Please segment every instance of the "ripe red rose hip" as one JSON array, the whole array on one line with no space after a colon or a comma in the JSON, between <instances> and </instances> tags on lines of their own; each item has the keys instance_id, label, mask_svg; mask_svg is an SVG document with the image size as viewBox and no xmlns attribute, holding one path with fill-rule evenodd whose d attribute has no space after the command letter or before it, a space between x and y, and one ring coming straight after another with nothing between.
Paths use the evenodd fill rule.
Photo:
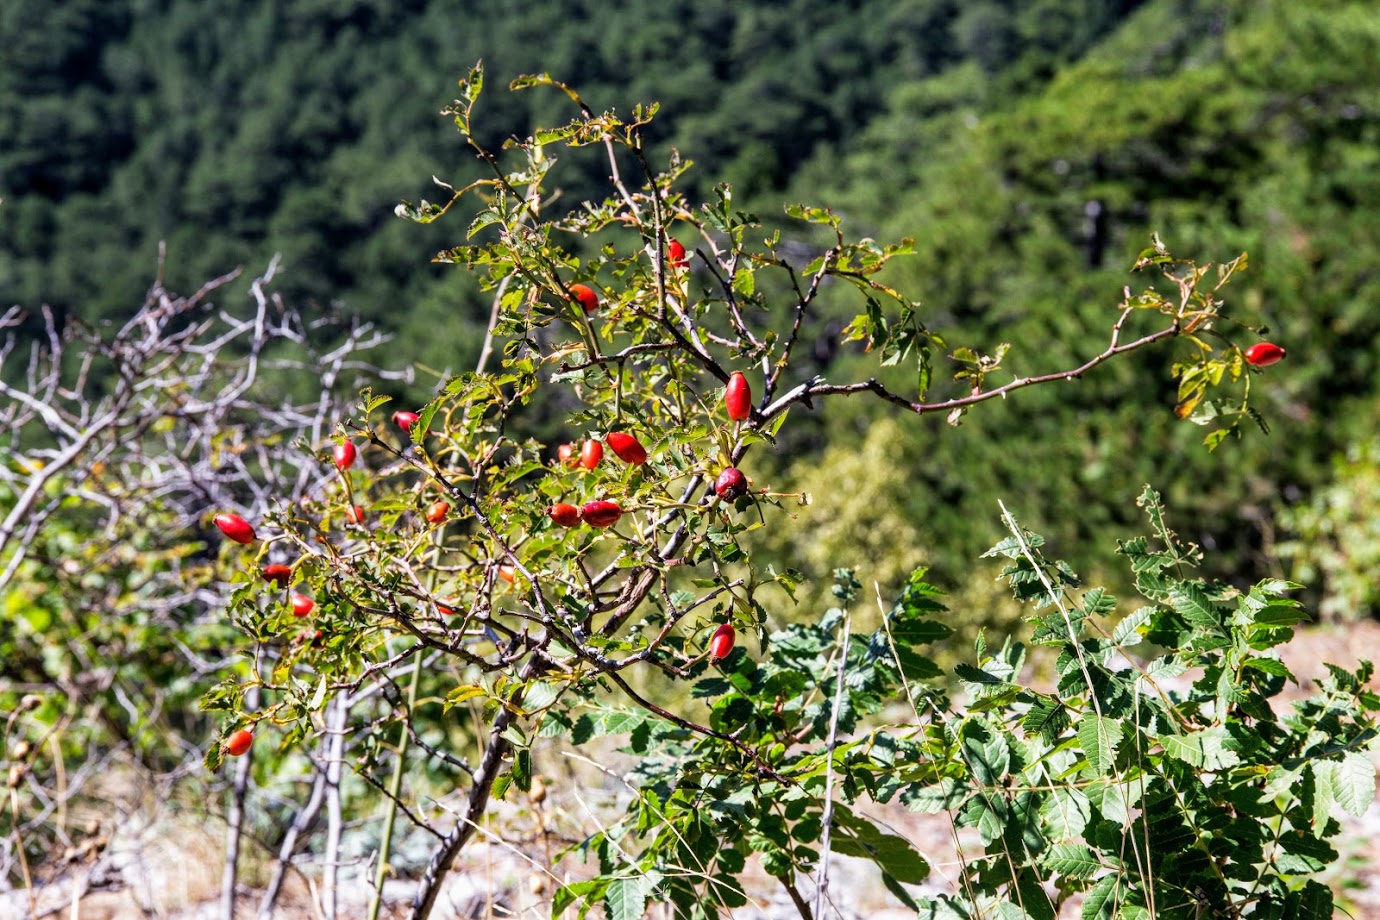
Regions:
<instances>
[{"instance_id":1,"label":"ripe red rose hip","mask_svg":"<svg viewBox=\"0 0 1380 920\"><path fill-rule=\"evenodd\" d=\"M730 624L726 623L719 626L712 635L710 642L710 662L716 662L726 658L733 648L735 641L735 628Z\"/></svg>"},{"instance_id":2,"label":"ripe red rose hip","mask_svg":"<svg viewBox=\"0 0 1380 920\"><path fill-rule=\"evenodd\" d=\"M303 594L296 593L291 596L292 611L294 616L299 618L309 616L314 609L316 603L309 597Z\"/></svg>"},{"instance_id":3,"label":"ripe red rose hip","mask_svg":"<svg viewBox=\"0 0 1380 920\"><path fill-rule=\"evenodd\" d=\"M564 465L572 467L578 465L578 458L576 450L576 445L572 442L568 442L559 446L557 450L557 456L558 462Z\"/></svg>"},{"instance_id":4,"label":"ripe red rose hip","mask_svg":"<svg viewBox=\"0 0 1380 920\"><path fill-rule=\"evenodd\" d=\"M730 467L723 470L718 477L714 486L715 493L721 498L727 501L732 501L746 494L748 486L745 475L738 468Z\"/></svg>"},{"instance_id":5,"label":"ripe red rose hip","mask_svg":"<svg viewBox=\"0 0 1380 920\"><path fill-rule=\"evenodd\" d=\"M1281 346L1268 342L1261 342L1253 345L1245 350L1244 355L1246 362L1252 366L1263 367L1272 365L1283 359L1286 355L1286 350Z\"/></svg>"},{"instance_id":6,"label":"ripe red rose hip","mask_svg":"<svg viewBox=\"0 0 1380 920\"><path fill-rule=\"evenodd\" d=\"M582 512L583 520L592 527L600 529L610 527L617 523L622 513L620 506L614 502L603 500L587 502L583 507Z\"/></svg>"},{"instance_id":7,"label":"ripe red rose hip","mask_svg":"<svg viewBox=\"0 0 1380 920\"><path fill-rule=\"evenodd\" d=\"M292 571L289 566L279 563L273 563L264 566L261 571L261 575L266 582L273 583L281 587L286 585L290 582L292 575Z\"/></svg>"},{"instance_id":8,"label":"ripe red rose hip","mask_svg":"<svg viewBox=\"0 0 1380 920\"><path fill-rule=\"evenodd\" d=\"M614 432L607 435L607 442L615 454L623 461L633 465L640 465L645 463L647 459L647 453L636 437L623 432Z\"/></svg>"},{"instance_id":9,"label":"ripe red rose hip","mask_svg":"<svg viewBox=\"0 0 1380 920\"><path fill-rule=\"evenodd\" d=\"M213 520L214 524L228 539L240 544L247 544L255 540L255 532L252 526L240 515L232 513L224 513L215 516Z\"/></svg>"},{"instance_id":10,"label":"ripe red rose hip","mask_svg":"<svg viewBox=\"0 0 1380 920\"><path fill-rule=\"evenodd\" d=\"M348 470L354 463L357 455L355 446L350 440L346 440L335 445L334 450L334 462L338 469L342 471Z\"/></svg>"},{"instance_id":11,"label":"ripe red rose hip","mask_svg":"<svg viewBox=\"0 0 1380 920\"><path fill-rule=\"evenodd\" d=\"M426 520L432 524L439 524L446 520L451 507L449 503L445 501L437 501L430 506L426 513Z\"/></svg>"},{"instance_id":12,"label":"ripe red rose hip","mask_svg":"<svg viewBox=\"0 0 1380 920\"><path fill-rule=\"evenodd\" d=\"M401 410L394 413L392 417L393 421L406 432L410 432L410 428L419 420L419 415L414 412Z\"/></svg>"},{"instance_id":13,"label":"ripe red rose hip","mask_svg":"<svg viewBox=\"0 0 1380 920\"><path fill-rule=\"evenodd\" d=\"M253 742L253 734L249 730L241 729L231 735L223 748L224 752L230 756L240 756L248 752Z\"/></svg>"},{"instance_id":14,"label":"ripe red rose hip","mask_svg":"<svg viewBox=\"0 0 1380 920\"><path fill-rule=\"evenodd\" d=\"M669 243L667 249L667 255L673 267L677 269L684 269L688 264L685 246L677 240L672 239Z\"/></svg>"},{"instance_id":15,"label":"ripe red rose hip","mask_svg":"<svg viewBox=\"0 0 1380 920\"><path fill-rule=\"evenodd\" d=\"M580 454L580 465L589 470L595 469L599 464L603 455L603 443L596 439L588 439L582 446Z\"/></svg>"},{"instance_id":16,"label":"ripe red rose hip","mask_svg":"<svg viewBox=\"0 0 1380 920\"><path fill-rule=\"evenodd\" d=\"M501 565L498 569L498 576L510 584L515 581L516 573L514 566L510 565Z\"/></svg>"},{"instance_id":17,"label":"ripe red rose hip","mask_svg":"<svg viewBox=\"0 0 1380 920\"><path fill-rule=\"evenodd\" d=\"M548 507L547 513L551 520L563 527L573 527L581 522L581 510L575 506L567 503L557 503Z\"/></svg>"},{"instance_id":18,"label":"ripe red rose hip","mask_svg":"<svg viewBox=\"0 0 1380 920\"><path fill-rule=\"evenodd\" d=\"M750 415L752 398L750 385L742 372L733 372L725 388L724 395L724 402L731 420L738 421L744 420Z\"/></svg>"},{"instance_id":19,"label":"ripe red rose hip","mask_svg":"<svg viewBox=\"0 0 1380 920\"><path fill-rule=\"evenodd\" d=\"M365 511L360 505L352 505L346 512L346 517L350 524L361 525L366 521Z\"/></svg>"},{"instance_id":20,"label":"ripe red rose hip","mask_svg":"<svg viewBox=\"0 0 1380 920\"><path fill-rule=\"evenodd\" d=\"M597 309L599 302L599 297L593 289L583 283L574 283L568 286L569 292L582 307L586 314L592 313Z\"/></svg>"}]
</instances>

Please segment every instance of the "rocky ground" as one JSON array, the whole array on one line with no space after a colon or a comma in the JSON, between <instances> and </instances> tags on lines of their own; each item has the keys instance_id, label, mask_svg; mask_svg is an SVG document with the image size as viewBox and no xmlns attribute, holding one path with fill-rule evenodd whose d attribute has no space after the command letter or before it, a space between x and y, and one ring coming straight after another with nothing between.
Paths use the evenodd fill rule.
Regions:
<instances>
[{"instance_id":1,"label":"rocky ground","mask_svg":"<svg viewBox=\"0 0 1380 920\"><path fill-rule=\"evenodd\" d=\"M40 917L110 920L224 920L218 898L222 858L221 828L176 812L165 803L142 796L137 807L117 819L107 848L97 860L74 859L56 884L45 887L35 916L22 892L0 893L0 920ZM578 859L552 863L566 844L595 829L604 816L617 812L617 784L571 786L557 779L551 796L539 807L527 802L503 806L494 817L503 830L503 841L475 842L448 881L436 918L549 918L551 893L558 880L579 876L584 868ZM1380 920L1380 806L1374 806L1361 819L1348 819L1339 846L1344 859L1326 875L1347 915L1362 920ZM1318 673L1324 660L1348 666L1359 657L1380 657L1380 624L1308 629L1284 650L1288 665L1299 676ZM912 916L889 898L870 864L838 857L831 867L829 916L890 920ZM897 833L906 836L932 863L931 891L950 890L960 851L956 839L944 816L923 816L897 808L874 813ZM770 920L799 917L787 896L772 879L762 874L753 880L753 904L732 913L737 920ZM273 918L307 920L321 918L314 871L290 876ZM343 869L340 920L363 918L369 892L367 857L362 854ZM237 918L255 918L264 866L250 845ZM411 883L400 881L386 885L384 917L402 917L413 890ZM547 771L590 776L578 763L543 765ZM670 918L663 908L654 907L648 916ZM1313 689L1306 685L1293 692L1302 696ZM74 907L72 895L86 890Z\"/></svg>"}]
</instances>

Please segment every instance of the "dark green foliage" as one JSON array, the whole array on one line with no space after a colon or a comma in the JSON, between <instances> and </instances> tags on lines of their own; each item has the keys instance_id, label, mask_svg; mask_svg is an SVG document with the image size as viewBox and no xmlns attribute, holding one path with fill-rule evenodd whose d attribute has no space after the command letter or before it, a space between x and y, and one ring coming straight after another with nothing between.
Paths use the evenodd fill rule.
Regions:
<instances>
[{"instance_id":1,"label":"dark green foliage","mask_svg":"<svg viewBox=\"0 0 1380 920\"><path fill-rule=\"evenodd\" d=\"M893 894L928 917L1053 917L1076 895L1084 917L1325 917L1332 912L1332 892L1309 878L1337 860L1335 810L1360 816L1374 799L1375 770L1364 751L1373 743L1380 702L1367 688L1370 664L1353 673L1331 666L1318 695L1281 717L1269 703L1292 677L1273 651L1306 616L1286 594L1299 586L1269 579L1243 592L1193 576L1202 553L1168 530L1158 495L1147 488L1141 501L1153 533L1122 545L1138 593L1151 603L1104 630L1117 605L1102 588L1082 591L1067 565L1044 557L1040 538L1006 519L1013 535L990 552L1010 561L1005 574L1040 636L1061 652L1054 692L1021 682L1023 648L1009 643L991 656L979 641L977 664L957 668L971 702L963 708L904 672L945 631L938 594L918 571L875 635L849 638L845 611L832 609L817 626L791 628L773 637L761 661L736 660L729 692L722 681L700 683L719 725L768 758L776 774L767 777L734 746L711 736L665 744L652 756L636 741L627 749L642 756L639 794L624 822L594 836L576 848L599 856L600 878L562 888L555 905L602 903L615 916L627 878L640 880L639 896L671 900L679 917L709 916L741 902L732 874L752 852L789 888L818 873L824 828L833 831L831 851L874 861ZM903 887L925 881L930 867L905 839L862 818L853 806L862 800L889 801L898 795L913 811L948 814L956 826L976 829L982 846L964 851L957 896L917 896ZM897 727L864 728L853 716L877 711L885 699L902 699L916 719ZM1162 648L1147 664L1128 651L1151 638ZM782 697L775 678L791 673L790 695ZM617 713L599 716L617 733ZM1182 676L1202 673L1189 689ZM830 788L840 800L826 808Z\"/></svg>"},{"instance_id":2,"label":"dark green foliage","mask_svg":"<svg viewBox=\"0 0 1380 920\"><path fill-rule=\"evenodd\" d=\"M728 178L744 194L777 192L820 148L846 145L883 108L888 86L940 73L960 60L958 4L948 0L758 3L641 1L619 4L539 0L521 4L456 5L435 0L357 0L353 2L234 0L209 5L185 0L11 0L0 15L0 254L0 305L44 303L91 318L128 315L155 276L158 241L168 242L167 283L186 290L239 264L262 265L277 251L285 258L284 296L384 321L408 358L442 370L472 365L488 308L472 284L424 265L448 240L438 231L394 219L396 201L429 193L424 177L451 174L468 159L436 112L451 96L454 80L481 57L500 83L526 72L548 72L579 88L595 106L660 101L666 114L649 137L661 157L672 143L700 163L695 181ZM566 117L558 100L530 95L507 98L486 112L483 141L492 144ZM1081 29L1037 54L1071 56L1110 26L1127 3L1082 3ZM608 168L600 156L573 152L565 193L572 202L594 195Z\"/></svg>"}]
</instances>

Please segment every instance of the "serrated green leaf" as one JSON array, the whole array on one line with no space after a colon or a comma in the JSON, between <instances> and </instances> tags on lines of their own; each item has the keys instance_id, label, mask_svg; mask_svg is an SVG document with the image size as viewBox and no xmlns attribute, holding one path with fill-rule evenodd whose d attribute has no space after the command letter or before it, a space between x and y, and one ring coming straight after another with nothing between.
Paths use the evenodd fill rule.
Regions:
<instances>
[{"instance_id":1,"label":"serrated green leaf","mask_svg":"<svg viewBox=\"0 0 1380 920\"><path fill-rule=\"evenodd\" d=\"M1329 918L1334 916L1334 902L1332 890L1316 881L1308 880L1299 891L1291 893L1286 903L1285 916L1301 918Z\"/></svg>"},{"instance_id":2,"label":"serrated green leaf","mask_svg":"<svg viewBox=\"0 0 1380 920\"><path fill-rule=\"evenodd\" d=\"M1087 845L1062 843L1053 845L1041 858L1041 862L1048 870L1070 878L1081 879L1090 878L1103 867L1095 855Z\"/></svg>"},{"instance_id":3,"label":"serrated green leaf","mask_svg":"<svg viewBox=\"0 0 1380 920\"><path fill-rule=\"evenodd\" d=\"M1111 920L1116 904L1116 894L1121 878L1116 875L1109 875L1100 879L1085 893L1080 915L1083 920Z\"/></svg>"},{"instance_id":4,"label":"serrated green leaf","mask_svg":"<svg viewBox=\"0 0 1380 920\"><path fill-rule=\"evenodd\" d=\"M1191 625L1204 630L1220 631L1222 627L1221 616L1205 592L1199 585L1191 583L1179 583L1170 589L1170 606Z\"/></svg>"},{"instance_id":5,"label":"serrated green leaf","mask_svg":"<svg viewBox=\"0 0 1380 920\"><path fill-rule=\"evenodd\" d=\"M474 685L463 685L456 688L446 695L443 704L443 709L447 709L472 698L487 696L486 688Z\"/></svg>"},{"instance_id":6,"label":"serrated green leaf","mask_svg":"<svg viewBox=\"0 0 1380 920\"><path fill-rule=\"evenodd\" d=\"M941 895L936 898L920 898L917 920L971 920L973 915L966 904L947 895Z\"/></svg>"},{"instance_id":7,"label":"serrated green leaf","mask_svg":"<svg viewBox=\"0 0 1380 920\"><path fill-rule=\"evenodd\" d=\"M586 901L586 906L581 915L588 910L588 904L601 899L609 884L609 879L597 878L585 881L571 882L563 885L554 893L552 901L552 917L560 916L565 910L578 901Z\"/></svg>"},{"instance_id":8,"label":"serrated green leaf","mask_svg":"<svg viewBox=\"0 0 1380 920\"><path fill-rule=\"evenodd\" d=\"M1334 779L1336 801L1345 813L1354 817L1361 817L1366 811L1374 800L1376 783L1376 770L1369 758L1362 754L1352 751L1345 754L1337 767Z\"/></svg>"},{"instance_id":9,"label":"serrated green leaf","mask_svg":"<svg viewBox=\"0 0 1380 920\"><path fill-rule=\"evenodd\" d=\"M1078 732L1079 741L1087 757L1088 762L1097 775L1105 776L1109 773L1115 761L1117 749L1122 739L1123 731L1121 724L1116 720L1103 716L1085 716L1079 727Z\"/></svg>"},{"instance_id":10,"label":"serrated green leaf","mask_svg":"<svg viewBox=\"0 0 1380 920\"><path fill-rule=\"evenodd\" d=\"M1140 629L1151 621L1156 609L1152 607L1142 607L1121 620L1116 627L1113 634L1113 640L1118 646L1130 647L1140 643L1145 640Z\"/></svg>"},{"instance_id":11,"label":"serrated green leaf","mask_svg":"<svg viewBox=\"0 0 1380 920\"><path fill-rule=\"evenodd\" d=\"M652 882L644 876L617 877L609 883L604 900L609 920L640 920L644 915L647 899L652 889Z\"/></svg>"},{"instance_id":12,"label":"serrated green leaf","mask_svg":"<svg viewBox=\"0 0 1380 920\"><path fill-rule=\"evenodd\" d=\"M1252 668L1274 676L1284 677L1294 679L1293 674L1281 660L1273 658L1259 658L1253 657L1245 660L1242 664L1242 668Z\"/></svg>"},{"instance_id":13,"label":"serrated green leaf","mask_svg":"<svg viewBox=\"0 0 1380 920\"><path fill-rule=\"evenodd\" d=\"M924 814L934 814L944 811L950 811L960 806L967 794L967 790L954 777L943 777L936 783L915 784L909 787L902 793L901 800L909 810Z\"/></svg>"},{"instance_id":14,"label":"serrated green leaf","mask_svg":"<svg viewBox=\"0 0 1380 920\"><path fill-rule=\"evenodd\" d=\"M1054 789L1040 806L1039 815L1048 837L1057 843L1081 837L1091 817L1091 804L1086 794L1073 786Z\"/></svg>"}]
</instances>

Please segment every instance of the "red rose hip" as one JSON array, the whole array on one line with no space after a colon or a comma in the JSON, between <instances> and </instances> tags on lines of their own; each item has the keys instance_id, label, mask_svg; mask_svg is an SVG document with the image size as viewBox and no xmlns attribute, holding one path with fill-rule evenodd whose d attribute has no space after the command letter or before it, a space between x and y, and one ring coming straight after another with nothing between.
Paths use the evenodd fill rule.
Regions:
<instances>
[{"instance_id":1,"label":"red rose hip","mask_svg":"<svg viewBox=\"0 0 1380 920\"><path fill-rule=\"evenodd\" d=\"M609 446L618 457L625 462L634 465L643 465L647 459L647 453L636 437L623 432L614 432L607 435L607 441Z\"/></svg>"},{"instance_id":2,"label":"red rose hip","mask_svg":"<svg viewBox=\"0 0 1380 920\"><path fill-rule=\"evenodd\" d=\"M1268 342L1261 342L1253 345L1245 350L1244 357L1248 364L1258 367L1264 367L1272 365L1286 357L1286 349L1276 344Z\"/></svg>"},{"instance_id":3,"label":"red rose hip","mask_svg":"<svg viewBox=\"0 0 1380 920\"><path fill-rule=\"evenodd\" d=\"M598 439L589 439L583 444L580 454L580 465L589 470L595 469L599 464L603 455L603 445Z\"/></svg>"},{"instance_id":4,"label":"red rose hip","mask_svg":"<svg viewBox=\"0 0 1380 920\"><path fill-rule=\"evenodd\" d=\"M357 455L355 446L350 440L346 440L335 445L334 450L334 462L338 469L342 471L348 470L354 463Z\"/></svg>"},{"instance_id":5,"label":"red rose hip","mask_svg":"<svg viewBox=\"0 0 1380 920\"><path fill-rule=\"evenodd\" d=\"M213 520L214 524L228 539L240 544L247 544L255 540L255 532L252 526L240 515L232 513L224 513L215 516Z\"/></svg>"},{"instance_id":6,"label":"red rose hip","mask_svg":"<svg viewBox=\"0 0 1380 920\"><path fill-rule=\"evenodd\" d=\"M732 501L746 494L748 486L745 475L738 469L730 466L722 471L715 482L714 491L720 498L726 501Z\"/></svg>"},{"instance_id":7,"label":"red rose hip","mask_svg":"<svg viewBox=\"0 0 1380 920\"><path fill-rule=\"evenodd\" d=\"M365 511L360 505L352 505L346 512L346 518L349 523L357 525L362 525L366 519Z\"/></svg>"},{"instance_id":8,"label":"red rose hip","mask_svg":"<svg viewBox=\"0 0 1380 920\"><path fill-rule=\"evenodd\" d=\"M248 730L242 729L233 733L226 742L223 749L228 756L240 756L248 752L253 742L253 734Z\"/></svg>"},{"instance_id":9,"label":"red rose hip","mask_svg":"<svg viewBox=\"0 0 1380 920\"><path fill-rule=\"evenodd\" d=\"M587 502L583 507L582 512L583 520L592 527L601 529L613 526L621 518L622 510L619 505L613 502L604 500Z\"/></svg>"},{"instance_id":10,"label":"red rose hip","mask_svg":"<svg viewBox=\"0 0 1380 920\"><path fill-rule=\"evenodd\" d=\"M732 650L735 642L735 628L730 624L726 623L717 627L710 640L710 662L717 662L727 657Z\"/></svg>"},{"instance_id":11,"label":"red rose hip","mask_svg":"<svg viewBox=\"0 0 1380 920\"><path fill-rule=\"evenodd\" d=\"M449 503L444 501L437 501L430 506L426 513L426 520L432 524L439 524L446 520L451 507Z\"/></svg>"},{"instance_id":12,"label":"red rose hip","mask_svg":"<svg viewBox=\"0 0 1380 920\"><path fill-rule=\"evenodd\" d=\"M261 575L266 582L276 584L281 587L286 585L290 582L292 575L292 571L289 566L279 563L273 563L264 566L261 571Z\"/></svg>"},{"instance_id":13,"label":"red rose hip","mask_svg":"<svg viewBox=\"0 0 1380 920\"><path fill-rule=\"evenodd\" d=\"M559 463L568 466L573 467L578 465L578 458L576 450L576 445L572 442L568 442L559 446L557 450L557 458Z\"/></svg>"},{"instance_id":14,"label":"red rose hip","mask_svg":"<svg viewBox=\"0 0 1380 920\"><path fill-rule=\"evenodd\" d=\"M593 289L583 283L572 283L568 288L570 294L582 307L586 314L594 313L599 304L599 297Z\"/></svg>"},{"instance_id":15,"label":"red rose hip","mask_svg":"<svg viewBox=\"0 0 1380 920\"><path fill-rule=\"evenodd\" d=\"M688 260L686 256L686 248L678 240L672 239L667 246L667 255L672 266L677 269L684 269L688 264Z\"/></svg>"},{"instance_id":16,"label":"red rose hip","mask_svg":"<svg viewBox=\"0 0 1380 920\"><path fill-rule=\"evenodd\" d=\"M291 603L293 615L299 618L309 616L314 609L316 603L309 597L303 594L296 593L291 596Z\"/></svg>"},{"instance_id":17,"label":"red rose hip","mask_svg":"<svg viewBox=\"0 0 1380 920\"><path fill-rule=\"evenodd\" d=\"M563 527L573 527L581 522L581 510L575 506L567 503L557 503L548 507L547 513L551 520Z\"/></svg>"},{"instance_id":18,"label":"red rose hip","mask_svg":"<svg viewBox=\"0 0 1380 920\"><path fill-rule=\"evenodd\" d=\"M419 414L414 412L401 410L394 413L392 417L393 421L406 432L410 432L410 428L419 420Z\"/></svg>"},{"instance_id":19,"label":"red rose hip","mask_svg":"<svg viewBox=\"0 0 1380 920\"><path fill-rule=\"evenodd\" d=\"M733 372L725 388L724 395L724 402L731 420L738 421L744 420L750 415L752 398L751 388L744 374L740 372Z\"/></svg>"}]
</instances>

